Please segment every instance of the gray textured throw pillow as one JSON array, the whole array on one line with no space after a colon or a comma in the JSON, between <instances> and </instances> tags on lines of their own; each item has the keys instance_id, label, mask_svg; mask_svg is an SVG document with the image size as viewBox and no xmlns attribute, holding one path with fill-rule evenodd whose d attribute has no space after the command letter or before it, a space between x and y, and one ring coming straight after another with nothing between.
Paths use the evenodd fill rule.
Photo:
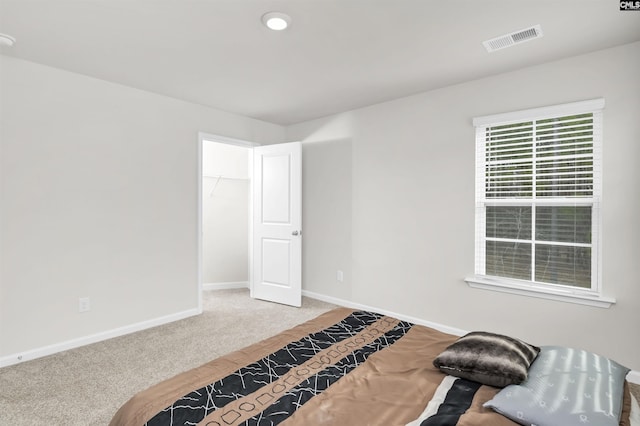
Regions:
<instances>
[{"instance_id":1,"label":"gray textured throw pillow","mask_svg":"<svg viewBox=\"0 0 640 426\"><path fill-rule=\"evenodd\" d=\"M433 364L446 374L471 380L492 386L499 387L520 383L526 379L529 367L538 354L539 348L512 337L486 332L474 331L460 338L435 358Z\"/></svg>"},{"instance_id":2,"label":"gray textured throw pillow","mask_svg":"<svg viewBox=\"0 0 640 426\"><path fill-rule=\"evenodd\" d=\"M518 424L530 426L582 426L587 425L610 426L618 426L622 408L624 381L629 369L609 359L586 351L556 346L544 346L529 371L528 379L520 385L507 386L484 405L509 418Z\"/></svg>"}]
</instances>

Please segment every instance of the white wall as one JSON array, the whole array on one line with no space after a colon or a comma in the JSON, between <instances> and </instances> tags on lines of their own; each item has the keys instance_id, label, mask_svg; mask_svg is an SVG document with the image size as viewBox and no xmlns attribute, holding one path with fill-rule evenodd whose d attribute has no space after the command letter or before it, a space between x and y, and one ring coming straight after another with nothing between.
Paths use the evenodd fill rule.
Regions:
<instances>
[{"instance_id":1,"label":"white wall","mask_svg":"<svg viewBox=\"0 0 640 426\"><path fill-rule=\"evenodd\" d=\"M289 127L286 139L303 141L304 177L304 289L467 330L481 329L515 335L539 345L552 344L580 347L612 357L635 370L640 370L640 341L637 337L640 324L640 287L635 280L640 252L640 167L640 78L640 42L580 56L425 93ZM462 279L474 273L474 133L472 117L587 99L605 97L604 127L603 282L606 295L617 297L617 305L604 309L469 288ZM339 268L349 269L344 285L335 282L335 272Z\"/></svg>"},{"instance_id":2,"label":"white wall","mask_svg":"<svg viewBox=\"0 0 640 426\"><path fill-rule=\"evenodd\" d=\"M639 42L393 101L294 126L287 129L137 90L6 57L0 59L0 358L167 315L193 310L197 305L197 136L199 131L264 143L303 140L303 287L308 290L468 330L484 329L516 335L537 344L560 344L586 348L615 358L635 370L640 370L640 343L636 337L640 318L640 288L634 281L640 250L640 170L636 164L640 155L640 82L636 75L640 65ZM473 271L473 204L474 132L470 120L475 116L600 97L606 98L605 118L603 234L603 278L606 294L619 300L610 310L471 289L462 280ZM78 314L78 297L91 296L92 311ZM334 280L337 268L345 272L345 283Z\"/></svg>"},{"instance_id":3,"label":"white wall","mask_svg":"<svg viewBox=\"0 0 640 426\"><path fill-rule=\"evenodd\" d=\"M203 145L202 224L203 236L202 283L243 283L249 281L249 194L250 186L248 166L250 149L222 143L218 143L204 140Z\"/></svg>"},{"instance_id":4,"label":"white wall","mask_svg":"<svg viewBox=\"0 0 640 426\"><path fill-rule=\"evenodd\" d=\"M265 143L282 141L284 132L282 127L9 57L0 57L0 122L1 160L0 225L0 361L6 362L23 353L146 321L198 310L197 245L198 131ZM91 297L91 311L78 314L78 297Z\"/></svg>"}]
</instances>

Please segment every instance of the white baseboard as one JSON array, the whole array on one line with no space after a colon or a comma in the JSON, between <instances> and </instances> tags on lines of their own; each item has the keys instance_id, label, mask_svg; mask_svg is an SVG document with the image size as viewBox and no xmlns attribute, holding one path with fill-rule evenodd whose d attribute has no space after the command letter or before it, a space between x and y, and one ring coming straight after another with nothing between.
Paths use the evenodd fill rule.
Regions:
<instances>
[{"instance_id":1,"label":"white baseboard","mask_svg":"<svg viewBox=\"0 0 640 426\"><path fill-rule=\"evenodd\" d=\"M349 301L304 290L303 289L302 294L307 297L350 308L371 311L394 317L398 319L416 324L422 325L450 334L461 336L469 332L468 331L421 319L397 313L376 307L356 303Z\"/></svg>"},{"instance_id":2,"label":"white baseboard","mask_svg":"<svg viewBox=\"0 0 640 426\"><path fill-rule=\"evenodd\" d=\"M450 334L461 336L467 333L468 331L421 319L408 316L371 306L356 303L346 300L309 291L303 289L302 294L307 297L329 303L354 309L358 309L376 312L416 324L423 325ZM640 384L640 372L631 370L626 377L628 382L636 384Z\"/></svg>"},{"instance_id":3,"label":"white baseboard","mask_svg":"<svg viewBox=\"0 0 640 426\"><path fill-rule=\"evenodd\" d=\"M157 326L166 324L200 314L201 310L194 309L184 311L95 334L6 356L0 358L0 368L39 358L79 347L151 328ZM303 289L302 294L307 297L346 307L377 312L416 324L427 326L443 332L459 336L464 335L467 331L437 323L388 311L383 309L309 291ZM237 282L233 283L219 283L203 284L203 290L212 290L242 288L248 287L248 282ZM626 378L631 383L640 384L640 371L630 371Z\"/></svg>"},{"instance_id":4,"label":"white baseboard","mask_svg":"<svg viewBox=\"0 0 640 426\"><path fill-rule=\"evenodd\" d=\"M188 310L141 322L98 333L42 347L6 356L0 358L0 368L39 358L83 346L136 332L201 314L201 310L195 309Z\"/></svg>"},{"instance_id":5,"label":"white baseboard","mask_svg":"<svg viewBox=\"0 0 640 426\"><path fill-rule=\"evenodd\" d=\"M241 282L225 282L207 283L203 283L202 286L203 291L216 290L230 289L234 289L249 288L249 281L243 281Z\"/></svg>"}]
</instances>

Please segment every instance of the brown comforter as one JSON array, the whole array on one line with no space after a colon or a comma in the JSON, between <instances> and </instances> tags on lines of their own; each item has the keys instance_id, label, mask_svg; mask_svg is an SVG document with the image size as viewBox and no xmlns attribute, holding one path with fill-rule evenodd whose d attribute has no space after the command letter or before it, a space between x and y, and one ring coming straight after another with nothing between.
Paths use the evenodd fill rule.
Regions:
<instances>
[{"instance_id":1,"label":"brown comforter","mask_svg":"<svg viewBox=\"0 0 640 426\"><path fill-rule=\"evenodd\" d=\"M432 360L447 346L457 340L455 336L381 315L339 308L270 338L162 382L134 396L117 411L110 426L239 425L249 424L264 425L406 425L419 417L446 376L432 365ZM477 425L514 426L512 421L481 406L499 390L488 386L479 386L465 401L455 402L447 409L454 414L432 419L434 425L473 426ZM630 404L629 393L626 389L621 426L628 426Z\"/></svg>"}]
</instances>

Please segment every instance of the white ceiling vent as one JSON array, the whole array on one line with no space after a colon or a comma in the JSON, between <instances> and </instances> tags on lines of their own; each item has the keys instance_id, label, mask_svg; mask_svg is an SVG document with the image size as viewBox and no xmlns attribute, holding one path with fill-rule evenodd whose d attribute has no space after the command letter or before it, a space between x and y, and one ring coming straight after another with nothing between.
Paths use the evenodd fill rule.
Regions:
<instances>
[{"instance_id":1,"label":"white ceiling vent","mask_svg":"<svg viewBox=\"0 0 640 426\"><path fill-rule=\"evenodd\" d=\"M536 25L531 27L494 38L483 42L483 44L489 53L518 44L542 37L543 33L540 25Z\"/></svg>"}]
</instances>

